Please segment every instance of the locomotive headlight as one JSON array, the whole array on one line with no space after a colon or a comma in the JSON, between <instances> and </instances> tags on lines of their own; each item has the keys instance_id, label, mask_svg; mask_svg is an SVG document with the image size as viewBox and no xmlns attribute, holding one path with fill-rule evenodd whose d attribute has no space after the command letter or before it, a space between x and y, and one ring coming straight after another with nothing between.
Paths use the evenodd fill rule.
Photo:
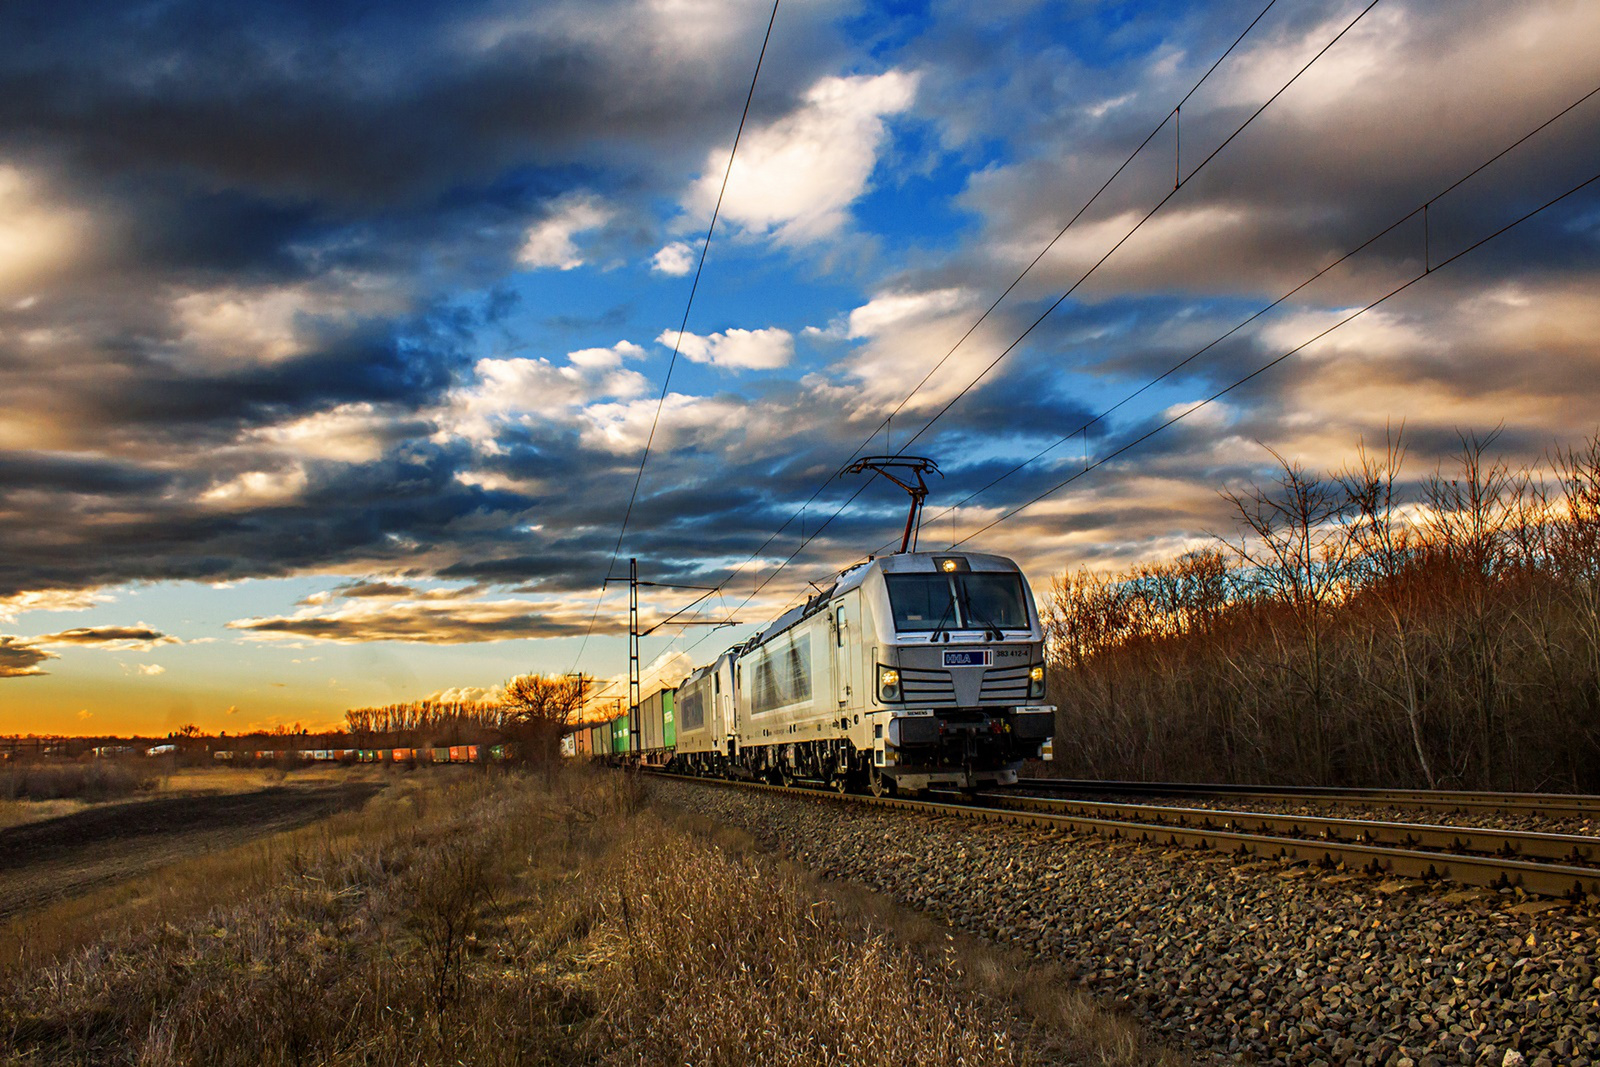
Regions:
<instances>
[{"instance_id":1,"label":"locomotive headlight","mask_svg":"<svg viewBox=\"0 0 1600 1067\"><path fill-rule=\"evenodd\" d=\"M1030 698L1043 698L1045 694L1045 669L1042 664L1031 666L1029 674L1030 684L1029 688Z\"/></svg>"},{"instance_id":2,"label":"locomotive headlight","mask_svg":"<svg viewBox=\"0 0 1600 1067\"><path fill-rule=\"evenodd\" d=\"M900 676L897 670L890 668L879 668L879 687L880 699L884 701L897 701L900 697Z\"/></svg>"}]
</instances>

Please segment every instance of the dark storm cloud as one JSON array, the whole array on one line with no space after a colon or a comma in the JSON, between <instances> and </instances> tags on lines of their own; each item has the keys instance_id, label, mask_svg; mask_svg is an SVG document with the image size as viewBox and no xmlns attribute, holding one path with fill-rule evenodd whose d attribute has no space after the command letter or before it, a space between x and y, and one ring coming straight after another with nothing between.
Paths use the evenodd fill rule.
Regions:
<instances>
[{"instance_id":1,"label":"dark storm cloud","mask_svg":"<svg viewBox=\"0 0 1600 1067\"><path fill-rule=\"evenodd\" d=\"M26 639L0 634L0 679L43 675L47 673L38 666L46 660L58 658L56 654L36 647Z\"/></svg>"},{"instance_id":2,"label":"dark storm cloud","mask_svg":"<svg viewBox=\"0 0 1600 1067\"><path fill-rule=\"evenodd\" d=\"M507 534L511 501L464 486L454 479L457 460L450 452L414 444L412 459L396 457L354 467L334 463L310 470L302 494L279 505L150 504L144 512L110 511L92 523L95 552L62 552L61 545L83 543L82 513L0 513L0 536L10 548L0 563L0 596L35 588L82 588L131 580L178 578L213 581L294 573L298 569L367 560L393 567L428 566L428 548L438 542L458 542L461 552L470 553L477 542L494 543Z\"/></svg>"},{"instance_id":3,"label":"dark storm cloud","mask_svg":"<svg viewBox=\"0 0 1600 1067\"><path fill-rule=\"evenodd\" d=\"M265 366L249 366L227 374L185 373L176 368L150 364L111 374L78 394L79 413L101 425L135 424L140 432L191 434L195 423L214 425L220 433L244 425L273 422L344 403L367 402L415 406L427 402L448 387L467 361L459 353L407 343L405 338L395 336L396 323L369 323L306 355Z\"/></svg>"},{"instance_id":4,"label":"dark storm cloud","mask_svg":"<svg viewBox=\"0 0 1600 1067\"><path fill-rule=\"evenodd\" d=\"M105 460L31 452L0 452L0 493L24 489L46 489L61 493L99 495L144 493L159 489L171 481L172 475Z\"/></svg>"},{"instance_id":5,"label":"dark storm cloud","mask_svg":"<svg viewBox=\"0 0 1600 1067\"><path fill-rule=\"evenodd\" d=\"M722 64L664 63L650 52L661 44L649 19L626 19L627 4L544 5L532 13L496 4L409 3L379 7L342 3L241 3L222 7L190 2L138 3L111 10L83 2L55 6L48 15L13 5L0 14L0 36L13 43L0 62L0 144L67 156L76 166L116 175L149 171L191 173L199 184L252 189L287 199L377 206L431 199L464 184L488 184L530 158L582 158L599 141L649 140L658 151L693 125L702 110L725 114L743 79ZM729 23L754 22L752 8L726 11ZM796 72L779 70L771 87L780 93ZM791 28L817 35L803 15Z\"/></svg>"},{"instance_id":6,"label":"dark storm cloud","mask_svg":"<svg viewBox=\"0 0 1600 1067\"><path fill-rule=\"evenodd\" d=\"M501 285L529 228L561 195L581 186L616 199L619 242L656 241L656 221L637 205L678 189L737 115L747 83L746 65L721 62L723 44L758 42L766 8L756 3L699 13L628 3L545 4L531 11L494 4L248 3L221 8L185 0L104 9L85 3L0 9L0 165L17 168L23 207L67 227L68 253L0 309L0 417L51 451L0 451L0 589L80 588L119 581L275 575L358 560L424 573L452 566L561 582L559 571L503 562L537 496L475 489L454 478L474 462L467 449L440 449L425 413L470 376L467 349L517 305ZM793 11L771 56L753 120L783 113L840 51L831 4ZM369 411L381 457L345 471L272 434L351 405ZM555 432L528 465L610 477L617 462ZM548 557L567 569L589 558L589 545L560 547ZM622 321L626 305L592 322L553 323L573 330ZM250 502L265 484L285 487L282 502ZM483 286L478 307L461 307L459 291ZM579 522L611 501L567 507Z\"/></svg>"}]
</instances>

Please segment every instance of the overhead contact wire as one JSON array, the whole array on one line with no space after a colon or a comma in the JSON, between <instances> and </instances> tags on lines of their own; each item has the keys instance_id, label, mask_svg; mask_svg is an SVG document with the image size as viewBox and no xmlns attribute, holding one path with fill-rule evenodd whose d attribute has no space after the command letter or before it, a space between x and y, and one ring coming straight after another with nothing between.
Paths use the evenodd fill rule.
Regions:
<instances>
[{"instance_id":1,"label":"overhead contact wire","mask_svg":"<svg viewBox=\"0 0 1600 1067\"><path fill-rule=\"evenodd\" d=\"M931 525L963 507L995 486L1092 428L1115 412L1249 325L1270 312L1327 274L1409 221L1574 110L1600 93L1597 86L1496 153L1404 215L1328 264L1269 304L1264 306L1215 339L1171 366L1055 442L997 476L959 501L944 508L927 522Z\"/></svg>"},{"instance_id":2,"label":"overhead contact wire","mask_svg":"<svg viewBox=\"0 0 1600 1067\"><path fill-rule=\"evenodd\" d=\"M748 117L781 0L774 0L771 12L718 195L702 246L683 315L663 382L661 391L622 522L606 571L606 580L610 579L629 525L670 385L670 381L677 360L712 238ZM605 592L604 581L593 613L574 662L574 670L581 659L593 630Z\"/></svg>"},{"instance_id":3,"label":"overhead contact wire","mask_svg":"<svg viewBox=\"0 0 1600 1067\"><path fill-rule=\"evenodd\" d=\"M1371 0L1368 4L1276 91L1264 102L1219 145L1186 174L1181 176L1173 188L1154 206L1064 293L1032 323L973 379L954 396L907 441L894 454L898 456L903 454L936 423L963 397L981 381L1012 351L1025 339L1090 277L1128 240L1163 207L1196 175L1210 163L1305 73L1361 21L1382 0ZM1121 171L1131 162L1177 112L1182 103L1187 101L1206 79L1270 9L1273 4L1269 3L1250 24L1187 93L1178 106L1164 116L1162 121L1118 169L1063 229L1024 271L990 307L935 367L935 372L976 329L1004 298L1040 260L1049 249L1088 209ZM932 370L895 409L897 413L932 376ZM851 458L860 453L861 449L876 435L876 430L852 453ZM854 496L833 514L834 519L854 500ZM773 577L787 565L787 560L773 572ZM879 430L892 418L892 414L877 426ZM806 538L799 547L804 548L812 538ZM798 550L790 556L791 561L798 554ZM821 490L810 498L814 500Z\"/></svg>"},{"instance_id":4,"label":"overhead contact wire","mask_svg":"<svg viewBox=\"0 0 1600 1067\"><path fill-rule=\"evenodd\" d=\"M1019 274L1005 288L979 317L886 417L880 421L846 459L842 467L854 460L958 350L1096 202L1201 87L1275 5L1278 0L1270 0L1189 89L1174 108L1163 115L1162 119ZM818 498L831 482L829 477L746 560L737 565L724 581L729 582L746 566L757 558ZM801 548L805 547L831 522L831 518L802 541ZM834 514L834 518L858 496L858 491ZM797 552L777 568L769 579L784 568ZM690 649L701 643L697 640Z\"/></svg>"},{"instance_id":5,"label":"overhead contact wire","mask_svg":"<svg viewBox=\"0 0 1600 1067\"><path fill-rule=\"evenodd\" d=\"M951 543L950 548L958 547L1047 498L1068 485L1247 383L1364 314L1383 304L1416 284L1502 235L1600 180L1599 172L1584 181L1508 223L1451 256L1418 273L1400 285L1317 333L1304 342L1270 360L1258 368L1154 427L1024 503L1012 508L982 527Z\"/></svg>"},{"instance_id":6,"label":"overhead contact wire","mask_svg":"<svg viewBox=\"0 0 1600 1067\"><path fill-rule=\"evenodd\" d=\"M1307 71L1367 15L1382 0L1371 0L1366 6L1267 100L1263 103L1220 144L1186 175L1182 176L1170 191L1014 340L922 426L896 454L902 453L919 439L1017 347L1133 236L1192 179L1211 162Z\"/></svg>"}]
</instances>

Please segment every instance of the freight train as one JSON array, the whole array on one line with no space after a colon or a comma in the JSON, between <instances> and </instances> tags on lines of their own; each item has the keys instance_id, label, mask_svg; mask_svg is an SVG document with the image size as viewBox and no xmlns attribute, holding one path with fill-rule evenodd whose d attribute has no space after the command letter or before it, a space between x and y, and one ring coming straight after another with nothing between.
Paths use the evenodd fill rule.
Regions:
<instances>
[{"instance_id":1,"label":"freight train","mask_svg":"<svg viewBox=\"0 0 1600 1067\"><path fill-rule=\"evenodd\" d=\"M678 686L655 693L639 707L637 724L629 715L579 728L571 740L572 754L703 775L824 783L839 791L862 789L875 793L1014 784L1022 762L1047 752L1054 733L1055 707L1046 704L1042 626L1029 587L1013 560L988 554L940 554L910 551L870 559L841 573L832 586L787 612L758 634L694 671Z\"/></svg>"}]
</instances>

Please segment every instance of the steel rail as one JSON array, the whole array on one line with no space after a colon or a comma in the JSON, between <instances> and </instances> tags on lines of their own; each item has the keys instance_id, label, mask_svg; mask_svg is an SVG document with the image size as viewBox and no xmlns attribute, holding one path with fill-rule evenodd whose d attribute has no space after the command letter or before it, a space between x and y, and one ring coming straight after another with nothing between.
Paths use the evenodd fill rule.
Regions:
<instances>
[{"instance_id":1,"label":"steel rail","mask_svg":"<svg viewBox=\"0 0 1600 1067\"><path fill-rule=\"evenodd\" d=\"M1243 831L1248 833L1311 836L1320 840L1390 845L1455 853L1469 853L1600 865L1600 836L1523 831L1243 811L1044 798L1007 793L978 793L975 799L1001 807L1119 818L1134 818L1154 824Z\"/></svg>"},{"instance_id":2,"label":"steel rail","mask_svg":"<svg viewBox=\"0 0 1600 1067\"><path fill-rule=\"evenodd\" d=\"M1360 803L1383 803L1429 809L1462 812L1489 811L1568 818L1600 818L1600 795L1506 792L1280 786L1237 784L1086 780L1046 778L1019 778L1017 787L1069 792L1164 796L1229 796L1289 802Z\"/></svg>"},{"instance_id":3,"label":"steel rail","mask_svg":"<svg viewBox=\"0 0 1600 1067\"><path fill-rule=\"evenodd\" d=\"M1461 855L1376 844L1258 834L1202 827L1156 824L1055 812L871 796L722 779L664 774L660 776L687 781L778 793L822 803L850 803L979 821L1088 832L1113 840L1127 840L1163 846L1202 848L1268 859L1281 857L1314 865L1346 867L1396 877L1446 879L1464 885L1492 888L1515 887L1531 895L1573 899L1600 895L1600 868L1534 861L1503 856Z\"/></svg>"}]
</instances>

